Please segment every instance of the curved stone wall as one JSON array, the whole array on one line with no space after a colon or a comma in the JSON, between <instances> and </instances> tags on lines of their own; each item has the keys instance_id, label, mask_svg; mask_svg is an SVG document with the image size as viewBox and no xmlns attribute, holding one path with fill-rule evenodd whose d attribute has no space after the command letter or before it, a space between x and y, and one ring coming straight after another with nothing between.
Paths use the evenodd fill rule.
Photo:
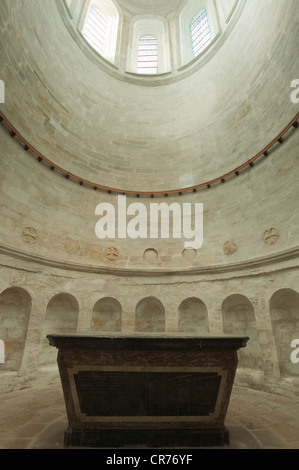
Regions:
<instances>
[{"instance_id":1,"label":"curved stone wall","mask_svg":"<svg viewBox=\"0 0 299 470\"><path fill-rule=\"evenodd\" d=\"M178 204L183 215L183 204L189 203L193 212L196 203L203 203L203 244L197 251L185 250L186 238L181 229L181 238L175 238L170 226L169 238L162 238L160 223L157 238L152 238L148 228L146 238L131 239L128 231L125 238L119 238L116 230L115 238L98 239L95 232L96 224L102 217L95 214L98 203L109 203L115 208L115 224L117 228L118 196L90 189L68 180L50 169L25 152L17 140L10 137L4 127L0 125L1 170L3 175L0 182L2 211L5 223L1 225L1 251L8 254L21 255L28 260L33 259L41 263L88 271L157 272L200 272L213 269L228 271L249 267L253 264L263 265L297 256L298 248L298 183L298 167L297 163L299 132L293 128L282 145L278 144L267 158L263 157L259 163L222 184L180 196L146 198L126 197L127 210L131 204L142 203L147 213L149 227L151 204ZM126 220L127 226L134 217L127 215Z\"/></svg>"},{"instance_id":2,"label":"curved stone wall","mask_svg":"<svg viewBox=\"0 0 299 470\"><path fill-rule=\"evenodd\" d=\"M246 273L177 276L143 279L139 276L96 275L40 266L31 262L24 265L20 260L1 256L0 304L1 332L5 345L5 365L1 364L1 392L58 381L59 377L56 361L57 350L50 346L45 338L46 333L74 331L103 334L136 333L175 332L190 333L191 328L199 334L217 334L222 332L250 336L247 348L239 352L239 363L236 383L293 397L298 395L298 364L292 362L291 355L295 353L292 341L299 338L298 321L298 287L294 274L294 267L282 265L274 271L272 267L251 270ZM18 355L14 348L18 344Z\"/></svg>"},{"instance_id":3,"label":"curved stone wall","mask_svg":"<svg viewBox=\"0 0 299 470\"><path fill-rule=\"evenodd\" d=\"M254 155L276 136L294 115L294 106L290 99L290 85L297 72L296 55L297 29L289 26L294 23L299 8L296 0L276 2L274 9L272 0L246 2L242 15L220 50L198 71L176 83L152 87L144 87L121 81L106 74L80 50L64 24L54 1L46 0L41 4L31 0L19 0L11 15L10 0L2 0L1 31L5 40L1 42L0 60L3 65L3 79L6 84L6 102L2 109L18 130L38 149L57 164L88 180L124 189L164 190L189 186L221 175Z\"/></svg>"},{"instance_id":4,"label":"curved stone wall","mask_svg":"<svg viewBox=\"0 0 299 470\"><path fill-rule=\"evenodd\" d=\"M1 208L0 241L0 340L4 341L6 362L1 365L1 392L58 380L54 349L50 349L45 338L47 333L64 330L132 333L139 330L152 332L157 320L149 315L154 307L158 311L158 331L210 333L230 332L248 335L252 339L240 356L239 383L294 396L298 391L298 365L291 362L291 340L299 337L296 309L298 305L298 181L298 130L292 127L282 145L277 144L269 155L239 175L211 188L178 196L147 198L127 197L127 204L142 202L148 210L151 203L203 203L203 243L199 250L185 250L184 238L133 239L129 238L98 239L95 233L97 204L104 202L117 206L117 195L96 191L67 179L40 162L15 139L0 124L0 204ZM107 75L78 48L64 25L54 0L43 0L43 8L33 0L18 0L13 10L8 0L2 0L0 26L1 35L0 48L1 78L5 81L6 101L0 108L29 142L53 161L76 174L106 185L145 190L185 187L228 171L258 152L280 132L299 110L290 98L291 84L297 73L296 57L298 0L276 1L247 1L239 21L217 54L201 68L182 80L153 87L137 85Z\"/></svg>"}]
</instances>

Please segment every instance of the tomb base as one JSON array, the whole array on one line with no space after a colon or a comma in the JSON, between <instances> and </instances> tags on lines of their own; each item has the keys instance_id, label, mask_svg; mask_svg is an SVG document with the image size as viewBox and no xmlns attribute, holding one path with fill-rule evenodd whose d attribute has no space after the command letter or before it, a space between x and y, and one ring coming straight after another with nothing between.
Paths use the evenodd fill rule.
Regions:
<instances>
[{"instance_id":1,"label":"tomb base","mask_svg":"<svg viewBox=\"0 0 299 470\"><path fill-rule=\"evenodd\" d=\"M129 430L120 429L116 430L106 429L102 430L92 429L80 429L66 430L64 437L64 445L67 447L89 447L118 448L134 446L136 445L148 448L157 448L204 447L229 445L229 430L224 426L222 429L218 429L176 430L163 429Z\"/></svg>"},{"instance_id":2,"label":"tomb base","mask_svg":"<svg viewBox=\"0 0 299 470\"><path fill-rule=\"evenodd\" d=\"M164 335L100 336L75 334L77 335L48 335L50 344L58 348L58 363L67 412L69 426L65 432L64 443L66 447L79 447L118 448L131 446L158 447L198 447L229 445L229 432L224 423L238 361L237 350L245 346L248 338L224 335L199 337L180 335Z\"/></svg>"}]
</instances>

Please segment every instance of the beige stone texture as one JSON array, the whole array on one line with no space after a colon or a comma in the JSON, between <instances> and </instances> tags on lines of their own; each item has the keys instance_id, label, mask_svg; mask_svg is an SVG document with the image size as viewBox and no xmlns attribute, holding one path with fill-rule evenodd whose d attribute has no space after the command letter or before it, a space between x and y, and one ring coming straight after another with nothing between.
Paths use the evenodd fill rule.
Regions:
<instances>
[{"instance_id":1,"label":"beige stone texture","mask_svg":"<svg viewBox=\"0 0 299 470\"><path fill-rule=\"evenodd\" d=\"M0 363L0 393L13 392L30 387L50 385L59 381L55 350L47 345L46 334L58 332L103 331L128 333L147 331L244 334L250 337L247 348L240 353L236 384L298 400L299 363L291 363L291 341L299 336L298 240L299 222L298 148L299 134L295 127L251 168L209 188L174 195L149 197L127 196L127 205L141 202L150 214L150 203L203 203L203 245L197 250L185 250L184 238L96 238L95 227L98 220L95 210L99 203L118 204L118 193L96 190L65 177L37 159L30 151L26 152L17 137L12 138L3 121L0 125L0 338L5 344L5 364ZM142 11L153 15L154 8L169 21L170 38L175 41L180 2L118 1L124 13L123 38L117 64L112 66L94 53L79 34L60 0L1 0L0 35L0 78L5 84L5 100L0 110L30 144L54 163L84 179L123 191L161 191L178 190L219 177L250 159L272 141L298 113L298 105L291 101L291 82L298 77L298 0L243 0L225 3L236 8L222 10L219 18L221 34L205 54L182 68L174 46L171 73L151 79L128 74L125 69L131 19ZM40 430L38 422L31 429L20 430L15 446L34 446L30 438ZM256 442L272 447L258 420L251 425L257 429ZM273 446L279 446L280 425L277 421L273 430ZM299 443L290 427L287 441Z\"/></svg>"}]
</instances>

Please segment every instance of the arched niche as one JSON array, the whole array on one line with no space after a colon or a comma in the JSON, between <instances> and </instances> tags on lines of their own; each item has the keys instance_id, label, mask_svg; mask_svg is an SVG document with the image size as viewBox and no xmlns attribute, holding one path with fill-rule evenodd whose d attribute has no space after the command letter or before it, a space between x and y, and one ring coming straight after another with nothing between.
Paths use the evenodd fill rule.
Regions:
<instances>
[{"instance_id":1,"label":"arched niche","mask_svg":"<svg viewBox=\"0 0 299 470\"><path fill-rule=\"evenodd\" d=\"M298 364L293 364L291 360L291 354L293 350L291 347L291 342L295 339L299 339L299 293L291 289L283 288L274 293L270 300L270 314L274 338L279 362L280 372L282 376L299 376L299 369Z\"/></svg>"},{"instance_id":2,"label":"arched niche","mask_svg":"<svg viewBox=\"0 0 299 470\"><path fill-rule=\"evenodd\" d=\"M239 294L232 294L223 301L222 307L223 329L224 333L237 335L248 336L249 338L246 348L238 351L239 363L240 367L256 369L260 367L261 358L260 345L258 341L254 308L249 299L243 295Z\"/></svg>"},{"instance_id":3,"label":"arched niche","mask_svg":"<svg viewBox=\"0 0 299 470\"><path fill-rule=\"evenodd\" d=\"M205 333L209 332L209 326L208 313L207 308L203 301L195 297L187 298L180 304L178 311L178 330L181 332L194 332L194 334Z\"/></svg>"},{"instance_id":4,"label":"arched niche","mask_svg":"<svg viewBox=\"0 0 299 470\"><path fill-rule=\"evenodd\" d=\"M52 363L56 361L57 353L56 349L49 346L48 339L45 337L49 334L71 333L76 332L79 312L79 306L77 300L73 295L66 293L59 293L52 298L47 305L45 319L43 327L41 345L39 359L39 364L43 365Z\"/></svg>"},{"instance_id":5,"label":"arched niche","mask_svg":"<svg viewBox=\"0 0 299 470\"><path fill-rule=\"evenodd\" d=\"M4 342L5 361L1 366L1 370L18 371L21 365L25 345L32 302L31 297L28 292L21 288L16 287L12 287L3 291L0 296L0 339Z\"/></svg>"},{"instance_id":6,"label":"arched niche","mask_svg":"<svg viewBox=\"0 0 299 470\"><path fill-rule=\"evenodd\" d=\"M122 307L118 300L109 297L105 297L97 301L93 308L92 323L92 329L99 329L102 331L113 331L117 332L121 331L122 315Z\"/></svg>"},{"instance_id":7,"label":"arched niche","mask_svg":"<svg viewBox=\"0 0 299 470\"><path fill-rule=\"evenodd\" d=\"M135 311L135 331L140 332L165 332L165 310L163 305L161 301L154 297L150 296L141 300L137 305Z\"/></svg>"}]
</instances>

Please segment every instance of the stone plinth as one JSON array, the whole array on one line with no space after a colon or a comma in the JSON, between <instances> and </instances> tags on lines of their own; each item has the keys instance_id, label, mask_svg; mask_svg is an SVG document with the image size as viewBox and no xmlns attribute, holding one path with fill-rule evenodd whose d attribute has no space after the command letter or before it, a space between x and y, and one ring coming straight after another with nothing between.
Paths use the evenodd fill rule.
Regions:
<instances>
[{"instance_id":1,"label":"stone plinth","mask_svg":"<svg viewBox=\"0 0 299 470\"><path fill-rule=\"evenodd\" d=\"M121 336L61 335L47 335L51 345L58 348L58 363L65 400L69 426L65 433L65 446L111 447L119 447L131 445L142 445L152 447L193 446L209 446L229 444L229 433L224 424L238 360L237 350L246 346L248 337L218 336L195 337L178 335L143 335Z\"/></svg>"}]
</instances>

